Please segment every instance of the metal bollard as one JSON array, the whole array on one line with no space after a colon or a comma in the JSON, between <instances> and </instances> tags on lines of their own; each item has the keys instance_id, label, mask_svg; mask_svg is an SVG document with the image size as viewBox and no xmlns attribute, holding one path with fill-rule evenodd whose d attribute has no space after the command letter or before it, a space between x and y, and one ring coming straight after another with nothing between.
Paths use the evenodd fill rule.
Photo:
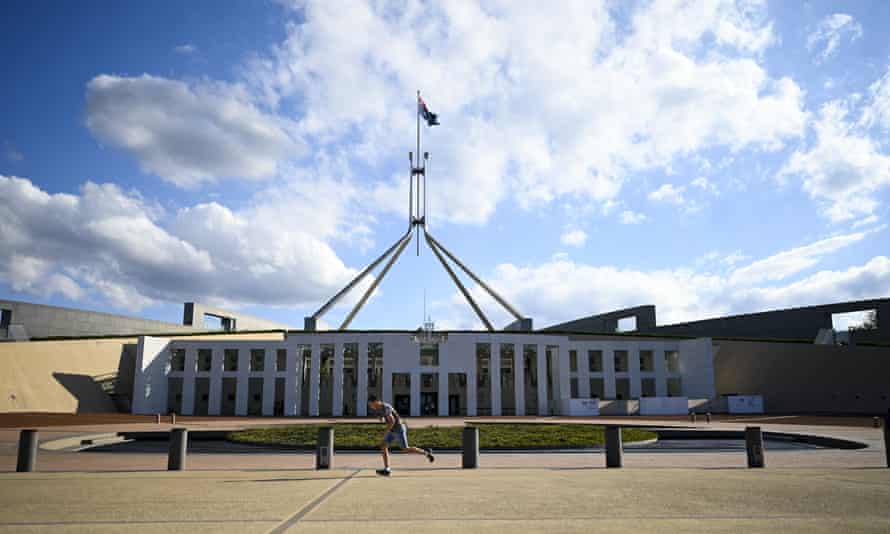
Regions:
<instances>
[{"instance_id":1,"label":"metal bollard","mask_svg":"<svg viewBox=\"0 0 890 534\"><path fill-rule=\"evenodd\" d=\"M176 414L175 412L171 412L171 424L175 425L176 423Z\"/></svg>"},{"instance_id":2,"label":"metal bollard","mask_svg":"<svg viewBox=\"0 0 890 534\"><path fill-rule=\"evenodd\" d=\"M747 456L748 468L763 468L765 463L762 432L760 427L746 427L745 432L745 436Z\"/></svg>"},{"instance_id":3,"label":"metal bollard","mask_svg":"<svg viewBox=\"0 0 890 534\"><path fill-rule=\"evenodd\" d=\"M316 456L316 470L333 469L334 447L334 427L321 427L318 432Z\"/></svg>"},{"instance_id":4,"label":"metal bollard","mask_svg":"<svg viewBox=\"0 0 890 534\"><path fill-rule=\"evenodd\" d=\"M35 471L36 465L36 460L38 448L38 431L35 429L23 429L20 433L18 449L17 472L31 472Z\"/></svg>"},{"instance_id":5,"label":"metal bollard","mask_svg":"<svg viewBox=\"0 0 890 534\"><path fill-rule=\"evenodd\" d=\"M879 417L875 416L874 418L873 416L873 427L876 428L880 428L881 426Z\"/></svg>"},{"instance_id":6,"label":"metal bollard","mask_svg":"<svg viewBox=\"0 0 890 534\"><path fill-rule=\"evenodd\" d=\"M890 468L890 415L884 417L884 428L883 428L885 452L887 467Z\"/></svg>"},{"instance_id":7,"label":"metal bollard","mask_svg":"<svg viewBox=\"0 0 890 534\"><path fill-rule=\"evenodd\" d=\"M168 457L168 470L172 471L177 470L186 470L186 463L188 440L187 428L173 428L170 433Z\"/></svg>"},{"instance_id":8,"label":"metal bollard","mask_svg":"<svg viewBox=\"0 0 890 534\"><path fill-rule=\"evenodd\" d=\"M156 424L160 424L161 422L161 416L159 413L154 415L156 415Z\"/></svg>"},{"instance_id":9,"label":"metal bollard","mask_svg":"<svg viewBox=\"0 0 890 534\"><path fill-rule=\"evenodd\" d=\"M618 468L622 467L623 461L623 450L621 432L621 427L617 426L606 426L605 430L606 450L606 468Z\"/></svg>"},{"instance_id":10,"label":"metal bollard","mask_svg":"<svg viewBox=\"0 0 890 534\"><path fill-rule=\"evenodd\" d=\"M706 414L706 423L710 423L711 421L711 414L712 413L708 412Z\"/></svg>"},{"instance_id":11,"label":"metal bollard","mask_svg":"<svg viewBox=\"0 0 890 534\"><path fill-rule=\"evenodd\" d=\"M478 428L474 427L464 427L462 435L462 467L468 469L477 468L479 464L479 435Z\"/></svg>"},{"instance_id":12,"label":"metal bollard","mask_svg":"<svg viewBox=\"0 0 890 534\"><path fill-rule=\"evenodd\" d=\"M696 413L694 412L690 412L690 422L695 423L696 421Z\"/></svg>"}]
</instances>

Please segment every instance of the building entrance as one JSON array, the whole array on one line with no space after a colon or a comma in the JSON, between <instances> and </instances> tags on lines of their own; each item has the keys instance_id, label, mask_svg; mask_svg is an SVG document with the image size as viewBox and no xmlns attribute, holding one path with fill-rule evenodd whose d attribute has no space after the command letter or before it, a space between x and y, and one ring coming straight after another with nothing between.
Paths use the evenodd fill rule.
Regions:
<instances>
[{"instance_id":1,"label":"building entrance","mask_svg":"<svg viewBox=\"0 0 890 534\"><path fill-rule=\"evenodd\" d=\"M421 416L434 416L438 415L438 393L421 393Z\"/></svg>"}]
</instances>

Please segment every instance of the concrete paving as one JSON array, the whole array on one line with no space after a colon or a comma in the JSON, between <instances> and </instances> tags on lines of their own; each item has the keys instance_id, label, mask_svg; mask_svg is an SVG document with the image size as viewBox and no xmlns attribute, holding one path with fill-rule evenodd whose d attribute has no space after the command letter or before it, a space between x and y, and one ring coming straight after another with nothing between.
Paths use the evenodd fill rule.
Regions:
<instances>
[{"instance_id":1,"label":"concrete paving","mask_svg":"<svg viewBox=\"0 0 890 534\"><path fill-rule=\"evenodd\" d=\"M370 470L203 471L132 473L62 473L0 474L0 530L91 532L113 531L182 532L209 529L220 532L324 532L397 530L407 532L501 532L513 529L524 532L654 531L721 532L890 532L890 469L624 469L618 470L565 468L461 470L398 469L391 478L378 477Z\"/></svg>"}]
</instances>

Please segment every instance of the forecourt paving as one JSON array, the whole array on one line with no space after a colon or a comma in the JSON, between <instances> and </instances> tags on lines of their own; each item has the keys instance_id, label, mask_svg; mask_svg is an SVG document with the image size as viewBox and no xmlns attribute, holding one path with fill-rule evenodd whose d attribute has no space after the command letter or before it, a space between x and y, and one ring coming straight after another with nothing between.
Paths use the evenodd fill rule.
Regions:
<instances>
[{"instance_id":1,"label":"forecourt paving","mask_svg":"<svg viewBox=\"0 0 890 534\"><path fill-rule=\"evenodd\" d=\"M429 532L462 531L501 532L513 529L524 532L626 532L631 529L660 532L886 532L890 531L890 469L669 469L483 468L478 470L413 468L396 471L391 478L382 478L367 469L260 471L214 471L99 473L0 473L0 531L47 531L94 532L126 530L136 532L182 532L212 529L219 532L305 532L380 531Z\"/></svg>"}]
</instances>

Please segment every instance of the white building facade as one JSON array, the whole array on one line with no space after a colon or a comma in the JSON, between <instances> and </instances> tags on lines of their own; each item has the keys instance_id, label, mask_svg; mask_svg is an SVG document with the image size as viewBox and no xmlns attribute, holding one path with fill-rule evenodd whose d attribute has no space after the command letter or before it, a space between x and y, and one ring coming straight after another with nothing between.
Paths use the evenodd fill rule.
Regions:
<instances>
[{"instance_id":1,"label":"white building facade","mask_svg":"<svg viewBox=\"0 0 890 534\"><path fill-rule=\"evenodd\" d=\"M489 416L631 414L650 406L660 406L664 413L685 413L690 399L709 400L715 396L712 339L680 339L615 336L577 336L547 333L477 332L451 332L436 342L421 342L413 332L331 332L289 332L284 340L205 340L143 336L139 339L134 382L133 414L171 413L218 416L366 416L368 395L374 395L394 405L401 414L413 416Z\"/></svg>"}]
</instances>

